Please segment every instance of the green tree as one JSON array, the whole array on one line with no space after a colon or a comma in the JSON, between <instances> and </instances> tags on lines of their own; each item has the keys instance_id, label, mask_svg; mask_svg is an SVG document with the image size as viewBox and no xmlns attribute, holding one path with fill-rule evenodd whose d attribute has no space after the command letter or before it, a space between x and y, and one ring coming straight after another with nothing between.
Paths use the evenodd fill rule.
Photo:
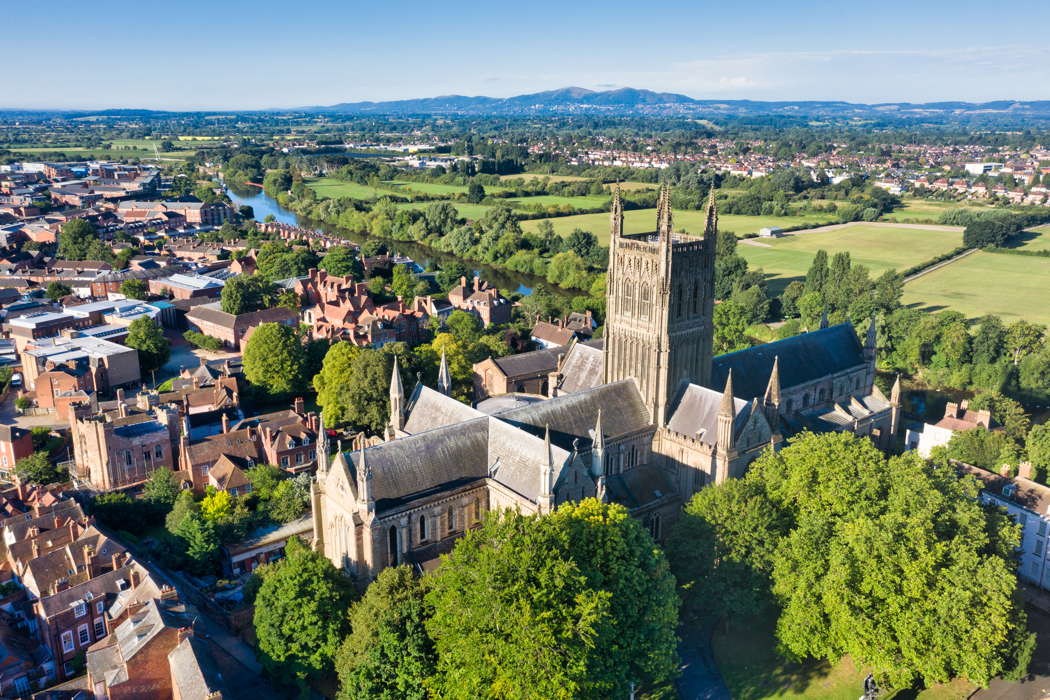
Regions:
<instances>
[{"instance_id":1,"label":"green tree","mask_svg":"<svg viewBox=\"0 0 1050 700\"><path fill-rule=\"evenodd\" d=\"M1023 442L1031 424L1030 419L1022 405L1015 400L998 393L986 393L977 395L970 403L971 408L978 410L989 410L994 421L1003 427L1007 436L1019 443Z\"/></svg>"},{"instance_id":2,"label":"green tree","mask_svg":"<svg viewBox=\"0 0 1050 700\"><path fill-rule=\"evenodd\" d=\"M275 466L267 464L257 464L249 469L246 474L252 486L252 493L261 500L266 501L270 499L274 491L284 478L283 472Z\"/></svg>"},{"instance_id":3,"label":"green tree","mask_svg":"<svg viewBox=\"0 0 1050 700\"><path fill-rule=\"evenodd\" d=\"M310 269L318 266L318 258L311 250L300 247L289 248L285 243L266 243L259 251L256 262L259 276L271 281L303 276L307 274Z\"/></svg>"},{"instance_id":4,"label":"green tree","mask_svg":"<svg viewBox=\"0 0 1050 700\"><path fill-rule=\"evenodd\" d=\"M293 538L286 546L286 558L267 571L256 597L254 624L263 663L274 678L294 678L301 681L318 675L332 668L334 657L347 630L346 609L352 601L350 580L337 570L323 554L311 551Z\"/></svg>"},{"instance_id":5,"label":"green tree","mask_svg":"<svg viewBox=\"0 0 1050 700\"><path fill-rule=\"evenodd\" d=\"M243 275L230 278L225 282L220 299L221 310L227 313L237 315L267 308L275 302L277 295L276 289L269 281L258 275Z\"/></svg>"},{"instance_id":6,"label":"green tree","mask_svg":"<svg viewBox=\"0 0 1050 700\"><path fill-rule=\"evenodd\" d=\"M433 646L424 626L431 613L424 599L425 580L415 576L408 566L385 568L368 588L363 597L352 606L349 615L351 633L343 643L336 658L336 666L340 679L340 700L374 698L381 700L423 700L427 698L426 685L433 672L436 661Z\"/></svg>"},{"instance_id":7,"label":"green tree","mask_svg":"<svg viewBox=\"0 0 1050 700\"><path fill-rule=\"evenodd\" d=\"M458 309L449 314L445 324L447 329L458 342L468 347L477 341L482 331L482 325L480 319L474 314Z\"/></svg>"},{"instance_id":8,"label":"green tree","mask_svg":"<svg viewBox=\"0 0 1050 700\"><path fill-rule=\"evenodd\" d=\"M190 570L199 575L206 575L214 572L219 552L220 542L214 523L206 519L200 513L189 513L182 521L175 534L183 540Z\"/></svg>"},{"instance_id":9,"label":"green tree","mask_svg":"<svg viewBox=\"0 0 1050 700\"><path fill-rule=\"evenodd\" d=\"M68 260L83 260L88 259L93 246L97 241L96 232L94 226L86 220L81 218L77 218L66 222L62 225L58 240L58 244L56 256L61 259Z\"/></svg>"},{"instance_id":10,"label":"green tree","mask_svg":"<svg viewBox=\"0 0 1050 700\"><path fill-rule=\"evenodd\" d=\"M826 250L820 249L815 255L805 278L805 293L815 293L819 295L822 302L824 298L825 288L829 278L828 257Z\"/></svg>"},{"instance_id":11,"label":"green tree","mask_svg":"<svg viewBox=\"0 0 1050 700\"><path fill-rule=\"evenodd\" d=\"M149 371L161 368L167 361L170 355L170 344L159 325L153 319L144 316L134 320L129 327L125 345L138 351L140 367L145 371Z\"/></svg>"},{"instance_id":12,"label":"green tree","mask_svg":"<svg viewBox=\"0 0 1050 700\"><path fill-rule=\"evenodd\" d=\"M1023 320L1018 320L1010 325L1006 331L1006 339L1007 349L1015 366L1019 364L1027 356L1040 350L1044 343L1044 338L1046 331L1046 327L1038 324L1034 324Z\"/></svg>"},{"instance_id":13,"label":"green tree","mask_svg":"<svg viewBox=\"0 0 1050 700\"><path fill-rule=\"evenodd\" d=\"M287 523L302 517L308 509L309 503L309 488L297 479L284 479L277 484L273 491L267 507L267 512L274 521L281 523Z\"/></svg>"},{"instance_id":14,"label":"green tree","mask_svg":"<svg viewBox=\"0 0 1050 700\"><path fill-rule=\"evenodd\" d=\"M45 297L51 301L56 302L62 298L73 293L72 289L66 285L56 281L52 281L46 286Z\"/></svg>"},{"instance_id":15,"label":"green tree","mask_svg":"<svg viewBox=\"0 0 1050 700\"><path fill-rule=\"evenodd\" d=\"M1006 338L1006 330L999 316L987 315L981 319L972 342L972 354L974 363L983 364L991 364L997 362L1002 356L1005 348Z\"/></svg>"},{"instance_id":16,"label":"green tree","mask_svg":"<svg viewBox=\"0 0 1050 700\"><path fill-rule=\"evenodd\" d=\"M1015 448L1015 443L1002 432L993 432L978 427L970 430L955 432L944 447L945 455L950 458L988 470L997 471L1002 457L1011 453L1011 448Z\"/></svg>"},{"instance_id":17,"label":"green tree","mask_svg":"<svg viewBox=\"0 0 1050 700\"><path fill-rule=\"evenodd\" d=\"M1032 427L1026 438L1025 447L1028 460L1037 468L1040 476L1044 479L1050 470L1050 424L1042 424Z\"/></svg>"},{"instance_id":18,"label":"green tree","mask_svg":"<svg viewBox=\"0 0 1050 700\"><path fill-rule=\"evenodd\" d=\"M485 188L480 183L472 182L468 185L467 198L467 202L477 204L482 202L486 195Z\"/></svg>"},{"instance_id":19,"label":"green tree","mask_svg":"<svg viewBox=\"0 0 1050 700\"><path fill-rule=\"evenodd\" d=\"M564 505L550 517L526 517L511 511L488 517L481 528L467 532L443 564L425 598L434 611L427 625L439 662L433 686L439 697L494 697L602 698L627 696L630 684L658 683L669 679L676 670L675 633L678 602L666 560L639 522L629 517L622 506L601 504L592 499L575 505Z\"/></svg>"},{"instance_id":20,"label":"green tree","mask_svg":"<svg viewBox=\"0 0 1050 700\"><path fill-rule=\"evenodd\" d=\"M143 497L146 501L156 505L166 510L172 507L181 491L177 478L172 470L165 468L159 468L152 471L143 488Z\"/></svg>"},{"instance_id":21,"label":"green tree","mask_svg":"<svg viewBox=\"0 0 1050 700\"><path fill-rule=\"evenodd\" d=\"M297 330L279 323L264 323L257 327L248 340L243 353L243 363L245 378L253 384L260 387L273 396L288 395L303 389L306 381L304 374L306 368L307 356L301 339Z\"/></svg>"},{"instance_id":22,"label":"green tree","mask_svg":"<svg viewBox=\"0 0 1050 700\"><path fill-rule=\"evenodd\" d=\"M313 379L312 383L317 393L317 402L322 411L326 424L330 426L339 425L350 421L351 410L351 401L349 386L354 370L354 363L360 350L349 342L342 341L331 345L324 357L321 370Z\"/></svg>"},{"instance_id":23,"label":"green tree","mask_svg":"<svg viewBox=\"0 0 1050 700\"><path fill-rule=\"evenodd\" d=\"M746 311L733 301L727 300L716 305L714 311L714 354L720 354L737 351L746 348L750 345L747 334L748 325L748 319Z\"/></svg>"},{"instance_id":24,"label":"green tree","mask_svg":"<svg viewBox=\"0 0 1050 700\"><path fill-rule=\"evenodd\" d=\"M200 510L200 506L196 501L191 490L184 490L178 494L170 511L165 518L165 526L169 533L177 534L186 518L194 514L199 514Z\"/></svg>"},{"instance_id":25,"label":"green tree","mask_svg":"<svg viewBox=\"0 0 1050 700\"><path fill-rule=\"evenodd\" d=\"M354 250L348 246L337 245L329 248L318 264L318 268L336 276L348 276L357 281L363 280L363 267Z\"/></svg>"},{"instance_id":26,"label":"green tree","mask_svg":"<svg viewBox=\"0 0 1050 700\"><path fill-rule=\"evenodd\" d=\"M23 482L44 485L63 481L66 475L51 462L49 455L46 451L37 451L32 454L17 461L14 468L15 475Z\"/></svg>"},{"instance_id":27,"label":"green tree","mask_svg":"<svg viewBox=\"0 0 1050 700\"><path fill-rule=\"evenodd\" d=\"M228 491L221 491L209 486L205 495L200 504L200 511L203 518L207 521L216 524L229 519L233 511L233 500Z\"/></svg>"},{"instance_id":28,"label":"green tree","mask_svg":"<svg viewBox=\"0 0 1050 700\"><path fill-rule=\"evenodd\" d=\"M136 279L132 278L124 281L120 287L120 293L129 299L139 300L143 300L147 298L149 291L147 283L140 279Z\"/></svg>"}]
</instances>

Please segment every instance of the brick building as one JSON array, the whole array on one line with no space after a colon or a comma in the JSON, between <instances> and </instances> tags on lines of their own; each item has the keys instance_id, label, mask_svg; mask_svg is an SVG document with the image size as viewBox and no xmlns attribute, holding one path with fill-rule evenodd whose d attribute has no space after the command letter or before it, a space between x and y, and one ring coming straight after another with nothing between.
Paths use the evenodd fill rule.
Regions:
<instances>
[{"instance_id":1,"label":"brick building","mask_svg":"<svg viewBox=\"0 0 1050 700\"><path fill-rule=\"evenodd\" d=\"M0 473L6 473L13 469L18 460L29 456L34 452L31 431L11 425L2 425L0 429Z\"/></svg>"},{"instance_id":2,"label":"brick building","mask_svg":"<svg viewBox=\"0 0 1050 700\"><path fill-rule=\"evenodd\" d=\"M473 313L479 317L485 327L495 324L509 323L512 316L512 306L509 300L502 296L497 288L475 276L472 280L462 276L458 286L449 291L448 298L454 308Z\"/></svg>"},{"instance_id":3,"label":"brick building","mask_svg":"<svg viewBox=\"0 0 1050 700\"><path fill-rule=\"evenodd\" d=\"M300 321L297 311L281 307L234 315L221 310L219 302L196 305L185 316L187 324L190 329L218 339L229 349L240 350L247 341L254 329L265 323L277 323L291 327L296 327Z\"/></svg>"}]
</instances>

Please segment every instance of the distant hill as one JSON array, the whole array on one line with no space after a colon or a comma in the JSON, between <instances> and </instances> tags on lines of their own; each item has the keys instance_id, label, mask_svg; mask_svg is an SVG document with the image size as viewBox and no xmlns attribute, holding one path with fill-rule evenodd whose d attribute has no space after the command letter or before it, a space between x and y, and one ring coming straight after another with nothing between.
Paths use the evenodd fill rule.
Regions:
<instances>
[{"instance_id":1,"label":"distant hill","mask_svg":"<svg viewBox=\"0 0 1050 700\"><path fill-rule=\"evenodd\" d=\"M1050 101L1016 101L1002 100L983 103L958 102L861 104L838 101L768 101L696 99L685 95L632 88L598 91L575 87L559 89L504 98L454 95L380 102L352 102L303 108L306 112L341 114L385 114L396 115L419 114L504 115L569 113L623 115L709 115L713 116L780 115L874 118L892 116L922 120L985 115L1044 119L1050 119Z\"/></svg>"}]
</instances>

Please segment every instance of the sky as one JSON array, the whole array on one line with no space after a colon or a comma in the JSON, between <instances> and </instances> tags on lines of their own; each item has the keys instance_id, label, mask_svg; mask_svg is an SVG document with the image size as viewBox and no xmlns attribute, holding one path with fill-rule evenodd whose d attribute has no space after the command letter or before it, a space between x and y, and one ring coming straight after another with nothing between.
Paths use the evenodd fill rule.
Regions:
<instances>
[{"instance_id":1,"label":"sky","mask_svg":"<svg viewBox=\"0 0 1050 700\"><path fill-rule=\"evenodd\" d=\"M602 2L559 1L485 2L382 0L178 0L162 3L145 0L55 0L28 2L3 2L4 69L0 84L0 108L51 108L262 109L459 94L501 97L571 86L599 89L630 87L683 93L695 98L773 100L839 100L863 102L1018 99L1050 99L1050 0L1016 0L1006 6L984 0L881 0L877 2L799 0Z\"/></svg>"}]
</instances>

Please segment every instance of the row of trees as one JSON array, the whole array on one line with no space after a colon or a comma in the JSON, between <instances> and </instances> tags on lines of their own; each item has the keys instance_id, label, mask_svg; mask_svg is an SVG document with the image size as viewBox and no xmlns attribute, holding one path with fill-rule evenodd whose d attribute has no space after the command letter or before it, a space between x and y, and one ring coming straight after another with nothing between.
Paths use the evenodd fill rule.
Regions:
<instances>
[{"instance_id":1,"label":"row of trees","mask_svg":"<svg viewBox=\"0 0 1050 700\"><path fill-rule=\"evenodd\" d=\"M255 610L255 625L265 665L275 678L307 680L334 669L339 673L341 698L512 697L588 698L625 697L632 691L666 683L677 671L676 634L679 602L667 560L644 528L621 507L591 500L562 506L550 517L525 516L511 511L489 514L480 528L468 531L438 570L419 579L406 567L387 568L345 612L354 595L347 581L322 555L293 544L283 562L263 568Z\"/></svg>"}]
</instances>

